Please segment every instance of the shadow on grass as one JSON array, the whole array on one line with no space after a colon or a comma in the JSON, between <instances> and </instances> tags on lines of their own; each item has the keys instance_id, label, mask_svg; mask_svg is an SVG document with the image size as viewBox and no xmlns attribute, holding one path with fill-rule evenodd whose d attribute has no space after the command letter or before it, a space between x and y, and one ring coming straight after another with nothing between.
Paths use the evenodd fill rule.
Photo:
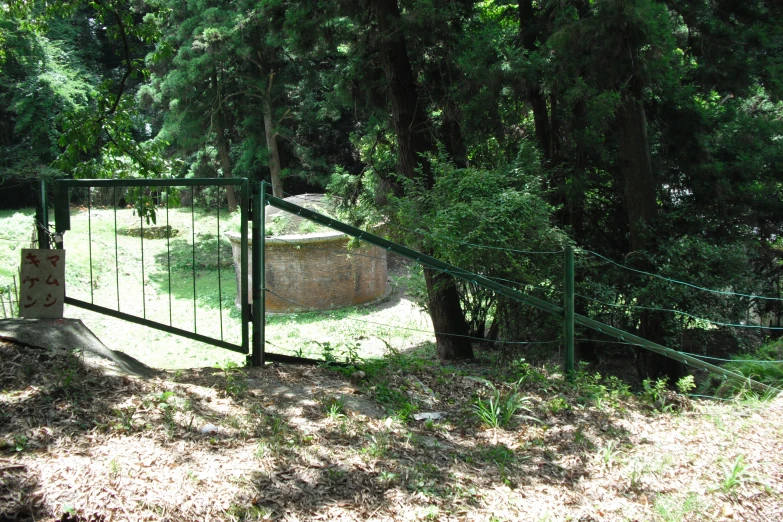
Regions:
<instances>
[{"instance_id":1,"label":"shadow on grass","mask_svg":"<svg viewBox=\"0 0 783 522\"><path fill-rule=\"evenodd\" d=\"M272 471L251 473L252 501L245 497L237 497L232 504L235 512L248 515L316 517L339 507L360 518L372 515L395 518L402 516L400 509L419 510L418 518L439 519L482 508L482 491L506 487L510 490L532 486L576 488L582 478L588 476L589 456L608 440L616 444L628 443L629 435L609 413L591 409L559 411L556 415L543 408L534 410L541 423L519 419L491 436L492 431L482 428L471 406L475 396L486 393L486 385L471 376L484 369L474 364L456 364L445 367L431 361L425 362L415 354L432 350L423 345L387 358L357 365L365 375L360 388L386 409L393 422L370 422L352 430L348 421L337 419L317 433L318 448L278 448L277 465ZM531 380L524 392L575 395L563 381L547 385ZM445 413L445 421L423 422L413 420L412 412L434 408ZM414 399L417 390L429 390L440 399L436 407ZM322 410L310 419L314 424L325 415ZM305 438L310 430L305 430L298 435ZM351 373L343 369L336 369L341 374Z\"/></svg>"},{"instance_id":2,"label":"shadow on grass","mask_svg":"<svg viewBox=\"0 0 783 522\"><path fill-rule=\"evenodd\" d=\"M236 295L235 273L230 246L227 241L221 239L219 243L215 235L201 235L194 246L192 242L186 239L173 239L167 249L157 253L154 257L157 269L149 274L149 281L159 294L167 294L170 290L172 297L182 300L192 300L194 295L194 281L196 297L200 305L216 309L222 304L223 309L233 309L233 301Z\"/></svg>"},{"instance_id":3,"label":"shadow on grass","mask_svg":"<svg viewBox=\"0 0 783 522\"><path fill-rule=\"evenodd\" d=\"M562 410L555 414L541 406L534 413L547 428L521 418L494 433L482 428L471 406L477 396L486 395L487 385L471 376L492 369L461 363L445 367L415 354L432 350L423 345L408 352L361 365L365 374L349 384L347 372L279 365L244 370L228 368L178 371L166 379L135 380L84 367L80 359L0 343L0 384L7 405L0 420L1 455L33 470L39 456L51 454L48 466L60 465L56 455L126 440L116 459L141 459L145 441L154 443L157 452L182 455L187 462L213 470L210 454L240 464L242 475L220 474L220 480L242 484L225 511L211 515L228 519L247 519L259 515L307 518L333 510L345 517L400 516L399 503L432 518L482 508L482 491L540 485L574 488L588 472L586 456L608 439L626 442L628 437L609 414L591 408ZM60 516L38 496L31 505L29 492L38 478L31 472L7 482L20 497L16 513L0 514L11 518L31 512L38 518ZM118 490L124 503L141 519L151 508L172 510L172 520L203 518L204 514L176 505L146 507L133 490ZM562 381L541 382L532 378L524 391L541 399L557 396L574 400L576 392ZM359 416L342 410L341 393L387 409L389 419ZM428 423L411 420L410 412L428 410L427 394L436 395L446 420ZM162 465L159 473L150 467L142 493L161 486L171 477ZM200 499L213 499L225 486L212 480L196 489ZM77 467L98 465L94 457L69 470L104 482L107 478L96 470ZM80 481L78 487L100 489L101 484ZM76 505L72 507L83 516L88 506ZM207 422L217 427L215 431L203 432Z\"/></svg>"}]
</instances>

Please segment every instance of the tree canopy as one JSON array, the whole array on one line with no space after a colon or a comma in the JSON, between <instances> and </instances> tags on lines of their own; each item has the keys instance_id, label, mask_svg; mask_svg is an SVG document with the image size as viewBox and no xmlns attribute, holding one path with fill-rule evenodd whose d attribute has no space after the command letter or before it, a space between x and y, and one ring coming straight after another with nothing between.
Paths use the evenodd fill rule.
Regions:
<instances>
[{"instance_id":1,"label":"tree canopy","mask_svg":"<svg viewBox=\"0 0 783 522\"><path fill-rule=\"evenodd\" d=\"M237 176L271 180L276 196L304 188L331 190L358 221L380 215L401 226L396 236L416 247L480 273L551 288L540 263L469 254L433 237L464 238L470 242L528 250L557 250L568 242L630 267L711 288L740 289L748 294L780 295L783 218L783 6L774 1L684 0L321 0L313 3L282 0L100 0L79 2L0 2L0 177L4 179L69 176ZM523 335L556 337L556 328L527 311L523 320L513 308L447 276L425 270L426 300L436 331L458 335L437 339L442 358L471 357L471 346L462 333L503 339ZM752 307L781 316L779 302L735 301L683 292L635 272L606 270L586 259L576 285L612 305L687 308L732 322ZM580 299L578 310L665 344L698 324L687 318L639 308L614 308ZM638 356L645 374L677 374L677 369L653 355Z\"/></svg>"}]
</instances>

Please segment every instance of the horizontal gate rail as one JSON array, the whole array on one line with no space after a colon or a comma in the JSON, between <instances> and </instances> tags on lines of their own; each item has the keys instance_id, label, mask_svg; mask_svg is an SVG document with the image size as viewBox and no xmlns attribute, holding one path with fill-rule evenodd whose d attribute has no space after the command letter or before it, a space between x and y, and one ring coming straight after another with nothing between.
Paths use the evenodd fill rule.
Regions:
<instances>
[{"instance_id":1,"label":"horizontal gate rail","mask_svg":"<svg viewBox=\"0 0 783 522\"><path fill-rule=\"evenodd\" d=\"M248 353L242 346L231 343L178 328L169 326L163 323L158 323L140 318L136 316L93 304L88 302L66 296L65 303L98 313L144 326L146 326L172 334L219 347L243 354Z\"/></svg>"}]
</instances>

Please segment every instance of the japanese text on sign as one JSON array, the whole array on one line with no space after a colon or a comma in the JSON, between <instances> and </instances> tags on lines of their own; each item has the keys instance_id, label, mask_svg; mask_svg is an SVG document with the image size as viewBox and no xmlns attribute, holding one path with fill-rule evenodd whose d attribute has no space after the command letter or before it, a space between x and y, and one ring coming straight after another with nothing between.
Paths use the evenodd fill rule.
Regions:
<instances>
[{"instance_id":1,"label":"japanese text on sign","mask_svg":"<svg viewBox=\"0 0 783 522\"><path fill-rule=\"evenodd\" d=\"M20 276L21 284L19 306L19 316L27 318L62 318L65 293L65 249L55 250L23 249Z\"/></svg>"}]
</instances>

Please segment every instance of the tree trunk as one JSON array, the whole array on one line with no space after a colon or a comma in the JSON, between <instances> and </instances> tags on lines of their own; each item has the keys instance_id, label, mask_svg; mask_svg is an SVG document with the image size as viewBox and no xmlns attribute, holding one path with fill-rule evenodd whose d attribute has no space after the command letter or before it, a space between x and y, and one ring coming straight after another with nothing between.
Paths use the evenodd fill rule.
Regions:
<instances>
[{"instance_id":1,"label":"tree trunk","mask_svg":"<svg viewBox=\"0 0 783 522\"><path fill-rule=\"evenodd\" d=\"M221 169L225 178L232 178L232 169L230 157L230 146L226 135L225 122L222 103L222 95L217 72L215 72L212 77L213 83L216 93L216 108L214 116L215 130L217 138L217 144L221 165ZM233 186L226 186L226 194L229 213L237 210L237 203L235 191Z\"/></svg>"},{"instance_id":2,"label":"tree trunk","mask_svg":"<svg viewBox=\"0 0 783 522\"><path fill-rule=\"evenodd\" d=\"M619 147L624 183L624 199L629 222L630 242L632 251L641 251L654 246L647 236L646 232L647 226L651 224L657 213L656 185L653 177L646 126L643 101L627 94L617 112L619 136Z\"/></svg>"},{"instance_id":3,"label":"tree trunk","mask_svg":"<svg viewBox=\"0 0 783 522\"><path fill-rule=\"evenodd\" d=\"M284 195L281 172L281 163L274 122L273 117L273 111L271 91L274 79L274 72L270 72L268 87L263 93L262 102L262 106L265 134L268 152L268 162L272 184L273 196L283 199ZM263 69L259 66L260 71L263 77Z\"/></svg>"},{"instance_id":4,"label":"tree trunk","mask_svg":"<svg viewBox=\"0 0 783 522\"><path fill-rule=\"evenodd\" d=\"M392 110L393 127L398 141L398 168L401 174L409 179L419 179L416 167L422 167L425 174L425 183L428 188L434 185L428 162L422 160L421 154L434 151L432 137L428 128L425 109L419 105L419 100L405 39L398 25L400 15L397 0L375 0L380 35L379 48L382 67L387 80Z\"/></svg>"},{"instance_id":5,"label":"tree trunk","mask_svg":"<svg viewBox=\"0 0 783 522\"><path fill-rule=\"evenodd\" d=\"M624 183L624 200L628 216L631 252L655 250L655 240L650 236L648 227L653 223L657 213L656 185L652 169L641 88L637 87L634 94L626 93L617 114L619 138L619 147ZM639 347L637 351L637 361L640 375L645 378L669 377L673 382L682 375L681 365L675 360ZM663 344L665 333L662 313L645 310L641 313L639 335L651 341ZM650 271L654 268L646 258L636 254L632 259L632 264L639 270Z\"/></svg>"},{"instance_id":6,"label":"tree trunk","mask_svg":"<svg viewBox=\"0 0 783 522\"><path fill-rule=\"evenodd\" d=\"M468 325L460 306L460 300L456 285L452 276L425 267L424 272L426 285L428 292L428 302L430 315L436 335L436 348L439 359L444 360L472 359L474 355L470 340L465 337L469 334Z\"/></svg>"},{"instance_id":7,"label":"tree trunk","mask_svg":"<svg viewBox=\"0 0 783 522\"><path fill-rule=\"evenodd\" d=\"M409 179L418 179L422 176L416 169L421 168L426 188L432 188L434 181L428 162L420 156L426 152L434 152L435 148L427 123L425 107L420 106L418 94L404 36L398 25L400 14L397 0L374 0L373 5L376 12L380 37L378 44L380 59L386 77L392 108L392 120L398 144L398 168L400 173ZM471 342L466 336L468 328L462 311L456 286L451 276L425 269L424 273L428 291L429 311L436 332L456 335L436 335L437 351L440 358L446 360L473 358Z\"/></svg>"},{"instance_id":8,"label":"tree trunk","mask_svg":"<svg viewBox=\"0 0 783 522\"><path fill-rule=\"evenodd\" d=\"M545 160L551 160L553 155L551 129L547 104L541 89L539 81L535 78L527 80L525 87L525 95L533 113L537 141ZM535 14L532 0L519 0L518 4L519 28L519 36L525 50L529 53L535 52L538 48L537 42L542 40L540 33L540 23Z\"/></svg>"}]
</instances>

